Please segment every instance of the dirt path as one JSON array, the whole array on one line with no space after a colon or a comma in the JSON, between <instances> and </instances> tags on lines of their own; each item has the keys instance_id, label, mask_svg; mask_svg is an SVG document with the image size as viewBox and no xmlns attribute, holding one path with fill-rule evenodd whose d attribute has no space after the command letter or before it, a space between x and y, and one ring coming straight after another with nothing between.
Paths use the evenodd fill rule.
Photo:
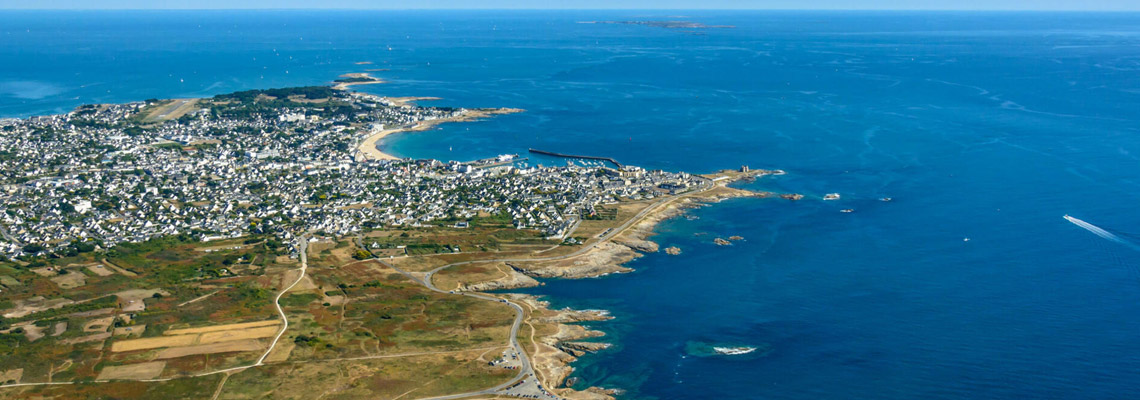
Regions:
<instances>
[{"instance_id":1,"label":"dirt path","mask_svg":"<svg viewBox=\"0 0 1140 400\"><path fill-rule=\"evenodd\" d=\"M225 373L223 376L218 385L212 397L212 400L217 400L222 392L224 386L228 380L230 373Z\"/></svg>"},{"instance_id":2,"label":"dirt path","mask_svg":"<svg viewBox=\"0 0 1140 400\"><path fill-rule=\"evenodd\" d=\"M214 291L214 292L204 295L194 299L189 300L185 302L178 304L177 307L182 307L186 305L194 303L209 297L219 292L220 291Z\"/></svg>"},{"instance_id":3,"label":"dirt path","mask_svg":"<svg viewBox=\"0 0 1140 400\"><path fill-rule=\"evenodd\" d=\"M137 277L137 274L110 262L108 259L105 258L100 261L110 268L123 275L129 277Z\"/></svg>"}]
</instances>

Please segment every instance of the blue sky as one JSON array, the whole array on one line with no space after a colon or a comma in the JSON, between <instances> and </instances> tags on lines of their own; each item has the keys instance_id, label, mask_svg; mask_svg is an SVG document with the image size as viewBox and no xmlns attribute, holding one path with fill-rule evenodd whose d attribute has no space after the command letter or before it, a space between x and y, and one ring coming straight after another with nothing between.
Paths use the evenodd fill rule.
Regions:
<instances>
[{"instance_id":1,"label":"blue sky","mask_svg":"<svg viewBox=\"0 0 1140 400\"><path fill-rule=\"evenodd\" d=\"M922 10L1070 10L1097 11L1120 10L1140 11L1140 0L243 0L0 0L0 9L16 8L31 9L174 9L184 8L205 9L259 8L336 8L359 9L860 9L889 10L893 9Z\"/></svg>"}]
</instances>

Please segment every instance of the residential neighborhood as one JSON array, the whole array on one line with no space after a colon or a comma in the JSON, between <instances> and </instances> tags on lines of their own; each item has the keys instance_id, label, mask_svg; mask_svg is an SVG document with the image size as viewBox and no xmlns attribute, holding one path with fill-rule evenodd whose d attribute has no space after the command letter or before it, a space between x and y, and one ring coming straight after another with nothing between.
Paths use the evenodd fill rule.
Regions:
<instances>
[{"instance_id":1,"label":"residential neighborhood","mask_svg":"<svg viewBox=\"0 0 1140 400\"><path fill-rule=\"evenodd\" d=\"M73 251L80 247L109 247L120 242L136 242L167 235L190 235L204 241L236 237L252 233L271 233L287 239L306 231L337 235L402 226L446 225L461 228L475 218L507 218L515 227L539 229L550 239L566 238L579 219L596 216L596 208L621 198L643 199L682 192L707 182L704 177L628 166L532 166L516 163L510 155L484 161L372 160L357 154L356 145L373 129L451 117L465 111L457 108L415 106L372 95L319 86L239 92L207 99L171 101L152 100L118 105L84 105L67 114L0 120L0 159L6 166L0 174L0 254L12 257Z\"/></svg>"}]
</instances>

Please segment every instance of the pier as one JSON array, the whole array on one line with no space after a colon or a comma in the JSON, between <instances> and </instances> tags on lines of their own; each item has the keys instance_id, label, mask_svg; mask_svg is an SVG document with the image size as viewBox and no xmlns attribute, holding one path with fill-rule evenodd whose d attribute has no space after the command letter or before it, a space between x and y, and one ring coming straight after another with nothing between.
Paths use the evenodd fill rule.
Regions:
<instances>
[{"instance_id":1,"label":"pier","mask_svg":"<svg viewBox=\"0 0 1140 400\"><path fill-rule=\"evenodd\" d=\"M606 161L612 163L619 169L623 167L623 165L615 159L607 157L592 156L576 155L564 154L546 151L530 148L529 152L537 154L557 157L566 158L597 160Z\"/></svg>"}]
</instances>

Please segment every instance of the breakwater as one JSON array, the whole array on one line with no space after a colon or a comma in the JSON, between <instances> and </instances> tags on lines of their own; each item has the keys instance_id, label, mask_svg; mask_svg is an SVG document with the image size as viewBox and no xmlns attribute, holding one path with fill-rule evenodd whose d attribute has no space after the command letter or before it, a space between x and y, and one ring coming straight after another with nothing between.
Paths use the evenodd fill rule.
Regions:
<instances>
[{"instance_id":1,"label":"breakwater","mask_svg":"<svg viewBox=\"0 0 1140 400\"><path fill-rule=\"evenodd\" d=\"M592 156L564 154L540 150L532 148L528 152L537 154L557 157L596 160L606 161L612 163L618 168L624 167L621 163L614 159L609 157Z\"/></svg>"}]
</instances>

